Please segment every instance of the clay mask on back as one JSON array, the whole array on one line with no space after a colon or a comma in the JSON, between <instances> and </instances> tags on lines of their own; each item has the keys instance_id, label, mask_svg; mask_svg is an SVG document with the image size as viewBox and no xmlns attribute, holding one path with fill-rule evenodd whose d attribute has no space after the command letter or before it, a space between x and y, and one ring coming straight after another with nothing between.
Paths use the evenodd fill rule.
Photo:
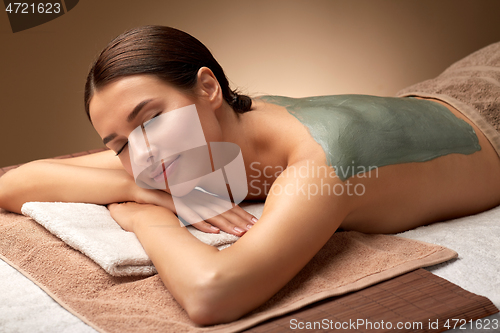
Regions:
<instances>
[{"instance_id":1,"label":"clay mask on back","mask_svg":"<svg viewBox=\"0 0 500 333\"><path fill-rule=\"evenodd\" d=\"M261 99L267 102L283 106L304 125L308 128L311 135L323 148L328 165L334 167L338 177L343 181L356 174L383 166L411 162L423 162L452 153L471 154L481 149L477 136L472 127L441 104L426 100L411 98L400 98L359 95L334 95L303 98L293 98L278 96L262 96Z\"/></svg>"}]
</instances>

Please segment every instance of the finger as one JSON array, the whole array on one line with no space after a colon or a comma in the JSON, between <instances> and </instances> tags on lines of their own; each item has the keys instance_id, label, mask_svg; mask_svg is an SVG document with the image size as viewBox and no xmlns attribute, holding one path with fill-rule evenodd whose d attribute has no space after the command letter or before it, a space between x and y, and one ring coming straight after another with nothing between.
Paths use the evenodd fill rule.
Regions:
<instances>
[{"instance_id":1,"label":"finger","mask_svg":"<svg viewBox=\"0 0 500 333\"><path fill-rule=\"evenodd\" d=\"M199 214L191 209L187 208L178 211L180 212L179 217L180 217L187 222L188 225L192 225L196 228L202 231L212 233L217 233L221 230L220 229L204 221L203 215Z\"/></svg>"},{"instance_id":2,"label":"finger","mask_svg":"<svg viewBox=\"0 0 500 333\"><path fill-rule=\"evenodd\" d=\"M184 219L190 224L194 226L199 230L207 232L216 233L222 230L228 233L240 236L246 232L246 228L237 227L231 223L225 218L222 215L211 209L205 205L190 207L186 210L182 209L180 213L186 213L179 215ZM198 222L203 221L207 224L200 223Z\"/></svg>"},{"instance_id":3,"label":"finger","mask_svg":"<svg viewBox=\"0 0 500 333\"><path fill-rule=\"evenodd\" d=\"M221 199L216 197L210 196L210 198L201 204L213 210L219 214L223 214L227 211L231 211L236 214L242 219L251 223L251 224L255 224L258 220L255 216L249 213L237 205L235 205L229 201Z\"/></svg>"},{"instance_id":4,"label":"finger","mask_svg":"<svg viewBox=\"0 0 500 333\"><path fill-rule=\"evenodd\" d=\"M253 225L247 216L243 217L232 210L230 210L220 214L223 217L230 223L235 227L237 227L241 230L245 230L248 231Z\"/></svg>"},{"instance_id":5,"label":"finger","mask_svg":"<svg viewBox=\"0 0 500 333\"><path fill-rule=\"evenodd\" d=\"M192 226L201 231L208 233L219 233L220 231L220 229L204 221L199 221L201 222L198 222L191 224Z\"/></svg>"},{"instance_id":6,"label":"finger","mask_svg":"<svg viewBox=\"0 0 500 333\"><path fill-rule=\"evenodd\" d=\"M109 210L113 209L117 204L118 206L118 203L111 203L105 206L109 209L107 210Z\"/></svg>"},{"instance_id":7,"label":"finger","mask_svg":"<svg viewBox=\"0 0 500 333\"><path fill-rule=\"evenodd\" d=\"M120 209L120 205L124 205L121 203L112 203L107 205L107 208L110 212L112 214L116 212Z\"/></svg>"},{"instance_id":8,"label":"finger","mask_svg":"<svg viewBox=\"0 0 500 333\"><path fill-rule=\"evenodd\" d=\"M206 207L214 211L218 214L223 214L230 209L242 219L249 222L251 225L255 224L258 220L255 216L249 213L240 207L225 199L208 194L199 192L190 197L190 205L195 206L201 206ZM206 220L205 216L201 216ZM245 227L246 227L247 223L244 223Z\"/></svg>"},{"instance_id":9,"label":"finger","mask_svg":"<svg viewBox=\"0 0 500 333\"><path fill-rule=\"evenodd\" d=\"M255 224L258 220L255 216L251 214L239 206L237 205L230 211L238 215L243 219L250 222L250 223Z\"/></svg>"},{"instance_id":10,"label":"finger","mask_svg":"<svg viewBox=\"0 0 500 333\"><path fill-rule=\"evenodd\" d=\"M234 206L234 207L228 210L227 207L227 201L226 203L226 208L219 206L214 203L206 203L204 205L195 209L206 222L208 217L209 218L216 215L220 216L224 219L220 220L216 220L215 224L216 223L221 223L221 225L217 225L218 227L226 229L221 229L227 232L227 228L231 228L232 229L231 233L239 235L249 230L257 220L254 216L248 213L238 206ZM206 209L211 215L205 213ZM231 226L226 224L228 223L233 225ZM209 222L213 224L212 220Z\"/></svg>"},{"instance_id":11,"label":"finger","mask_svg":"<svg viewBox=\"0 0 500 333\"><path fill-rule=\"evenodd\" d=\"M238 225L236 225L231 222L227 219L221 214L220 214L204 220L214 226L218 227L221 230L227 233L232 234L237 236L241 236L246 233L248 229Z\"/></svg>"}]
</instances>

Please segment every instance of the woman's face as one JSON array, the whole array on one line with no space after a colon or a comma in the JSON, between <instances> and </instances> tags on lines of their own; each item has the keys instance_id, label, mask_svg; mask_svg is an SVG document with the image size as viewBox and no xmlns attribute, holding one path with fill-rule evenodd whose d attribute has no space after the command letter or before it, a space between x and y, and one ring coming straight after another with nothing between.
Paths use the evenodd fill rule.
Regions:
<instances>
[{"instance_id":1,"label":"woman's face","mask_svg":"<svg viewBox=\"0 0 500 333\"><path fill-rule=\"evenodd\" d=\"M194 175L202 175L211 166L201 162L204 148L195 148L212 141L220 141L220 132L215 114L215 110L218 105L210 95L211 91L203 88L194 91L202 92L194 96L181 91L151 75L136 75L123 78L113 82L98 90L91 99L89 110L93 125L106 146L117 153L126 171L148 187L165 190L172 194L168 184L172 185L175 179L182 180L181 192L190 192L197 184Z\"/></svg>"}]
</instances>

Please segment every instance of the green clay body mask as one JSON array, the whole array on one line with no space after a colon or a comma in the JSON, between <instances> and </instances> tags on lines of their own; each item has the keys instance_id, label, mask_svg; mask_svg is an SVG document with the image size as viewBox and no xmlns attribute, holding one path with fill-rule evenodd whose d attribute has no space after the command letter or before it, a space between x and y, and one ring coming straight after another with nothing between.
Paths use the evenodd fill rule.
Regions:
<instances>
[{"instance_id":1,"label":"green clay body mask","mask_svg":"<svg viewBox=\"0 0 500 333\"><path fill-rule=\"evenodd\" d=\"M382 166L414 162L424 162L442 156L454 153L463 154L471 154L481 149L474 129L466 122L458 118L443 105L431 101L412 98L399 98L362 95L334 95L303 98L292 98L280 96L265 96L259 97L264 101L284 107L304 125L308 128L311 135L321 146L325 152L328 165L334 168L338 177L343 181L350 177Z\"/></svg>"}]
</instances>

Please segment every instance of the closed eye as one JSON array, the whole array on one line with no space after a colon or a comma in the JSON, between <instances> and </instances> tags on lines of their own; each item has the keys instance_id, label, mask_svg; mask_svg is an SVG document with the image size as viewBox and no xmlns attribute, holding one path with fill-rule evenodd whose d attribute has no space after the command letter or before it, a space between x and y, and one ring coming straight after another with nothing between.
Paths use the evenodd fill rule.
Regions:
<instances>
[{"instance_id":1,"label":"closed eye","mask_svg":"<svg viewBox=\"0 0 500 333\"><path fill-rule=\"evenodd\" d=\"M160 111L149 120L144 123L143 126L145 127L155 118L159 116L164 112L162 111ZM123 150L127 147L129 142L127 141L118 151L115 156L117 156L123 152Z\"/></svg>"},{"instance_id":2,"label":"closed eye","mask_svg":"<svg viewBox=\"0 0 500 333\"><path fill-rule=\"evenodd\" d=\"M159 116L164 112L162 111L159 112L149 120L145 122L144 122L143 126L145 127L154 119Z\"/></svg>"},{"instance_id":3,"label":"closed eye","mask_svg":"<svg viewBox=\"0 0 500 333\"><path fill-rule=\"evenodd\" d=\"M122 149L121 147L118 152L117 152L115 156L117 156L121 153L122 153L123 150L127 147L128 143L128 140L123 147L122 145Z\"/></svg>"}]
</instances>

